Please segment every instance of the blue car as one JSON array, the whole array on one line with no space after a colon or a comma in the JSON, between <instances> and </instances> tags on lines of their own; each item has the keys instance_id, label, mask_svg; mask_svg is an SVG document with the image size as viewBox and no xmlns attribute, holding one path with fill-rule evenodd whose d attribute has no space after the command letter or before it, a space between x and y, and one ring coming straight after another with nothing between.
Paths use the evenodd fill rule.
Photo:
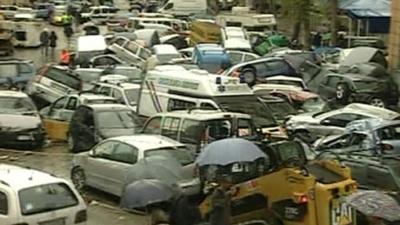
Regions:
<instances>
[{"instance_id":1,"label":"blue car","mask_svg":"<svg viewBox=\"0 0 400 225\"><path fill-rule=\"evenodd\" d=\"M33 61L29 60L15 59L0 59L0 86L6 86L10 85L15 86L20 89L24 89L26 85L32 78L35 75L36 71L33 64Z\"/></svg>"},{"instance_id":2,"label":"blue car","mask_svg":"<svg viewBox=\"0 0 400 225\"><path fill-rule=\"evenodd\" d=\"M229 54L222 46L215 44L198 44L194 49L192 57L193 62L197 64L200 68L206 70L211 73L218 73L230 67L231 63Z\"/></svg>"}]
</instances>

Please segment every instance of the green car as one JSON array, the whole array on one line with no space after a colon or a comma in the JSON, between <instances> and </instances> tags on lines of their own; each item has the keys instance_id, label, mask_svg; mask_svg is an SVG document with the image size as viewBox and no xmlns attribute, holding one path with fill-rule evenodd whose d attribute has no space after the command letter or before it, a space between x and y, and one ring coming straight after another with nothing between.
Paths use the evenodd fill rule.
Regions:
<instances>
[{"instance_id":1,"label":"green car","mask_svg":"<svg viewBox=\"0 0 400 225\"><path fill-rule=\"evenodd\" d=\"M275 35L267 36L262 43L255 47L255 49L256 53L260 55L264 55L270 52L273 48L288 47L290 43L290 42L286 36L278 34L279 35Z\"/></svg>"}]
</instances>

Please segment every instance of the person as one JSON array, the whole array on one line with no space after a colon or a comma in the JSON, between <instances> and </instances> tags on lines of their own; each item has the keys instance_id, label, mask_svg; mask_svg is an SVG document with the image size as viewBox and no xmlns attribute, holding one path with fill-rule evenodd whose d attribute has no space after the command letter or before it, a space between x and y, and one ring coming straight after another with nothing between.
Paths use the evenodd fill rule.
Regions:
<instances>
[{"instance_id":1,"label":"person","mask_svg":"<svg viewBox=\"0 0 400 225\"><path fill-rule=\"evenodd\" d=\"M45 29L41 32L40 36L40 40L42 48L41 47L42 56L43 56L47 57L48 55L49 39L49 33L47 28L43 28Z\"/></svg>"},{"instance_id":2,"label":"person","mask_svg":"<svg viewBox=\"0 0 400 225\"><path fill-rule=\"evenodd\" d=\"M70 54L67 49L63 49L61 52L60 57L60 65L64 65L68 66L70 62Z\"/></svg>"},{"instance_id":3,"label":"person","mask_svg":"<svg viewBox=\"0 0 400 225\"><path fill-rule=\"evenodd\" d=\"M201 215L197 206L193 200L191 201L187 195L181 194L172 202L171 208L169 212L169 224L172 225L191 225L198 224L201 220Z\"/></svg>"},{"instance_id":4,"label":"person","mask_svg":"<svg viewBox=\"0 0 400 225\"><path fill-rule=\"evenodd\" d=\"M312 44L314 48L319 48L321 45L322 37L320 33L321 32L317 32L314 36L313 39Z\"/></svg>"},{"instance_id":5,"label":"person","mask_svg":"<svg viewBox=\"0 0 400 225\"><path fill-rule=\"evenodd\" d=\"M51 33L49 37L50 44L49 42L49 44L51 48L51 57L54 61L54 57L55 49L57 45L57 40L58 38L55 32L56 31L51 31Z\"/></svg>"},{"instance_id":6,"label":"person","mask_svg":"<svg viewBox=\"0 0 400 225\"><path fill-rule=\"evenodd\" d=\"M211 196L210 224L213 225L229 225L230 223L231 212L230 210L231 206L231 202L229 190L231 183L228 178L227 175L219 175L217 179L217 185L214 189Z\"/></svg>"}]
</instances>

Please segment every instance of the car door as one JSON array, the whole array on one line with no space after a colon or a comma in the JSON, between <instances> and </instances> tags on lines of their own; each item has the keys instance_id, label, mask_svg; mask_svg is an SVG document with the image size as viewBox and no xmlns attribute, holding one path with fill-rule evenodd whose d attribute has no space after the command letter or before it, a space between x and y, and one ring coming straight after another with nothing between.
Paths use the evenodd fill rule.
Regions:
<instances>
[{"instance_id":1,"label":"car door","mask_svg":"<svg viewBox=\"0 0 400 225\"><path fill-rule=\"evenodd\" d=\"M50 139L55 140L66 140L66 134L68 130L70 117L68 118L63 112L65 109L68 100L68 96L65 96L60 98L51 105L50 105L48 110L46 114L44 115L43 116L43 120L44 126L48 135Z\"/></svg>"},{"instance_id":2,"label":"car door","mask_svg":"<svg viewBox=\"0 0 400 225\"><path fill-rule=\"evenodd\" d=\"M322 118L320 118L320 123L318 124L314 124L309 127L308 126L308 130L320 136L335 134L341 134L343 131L346 125L352 121L362 119L364 119L369 118L363 115L355 113L340 113L332 115Z\"/></svg>"},{"instance_id":3,"label":"car door","mask_svg":"<svg viewBox=\"0 0 400 225\"><path fill-rule=\"evenodd\" d=\"M118 144L118 142L113 140L109 140L111 141L106 141L101 143L93 148L93 152L89 156L85 165L84 164L84 169L86 177L86 181L88 185L99 189L105 191L109 192L108 187L112 182L111 181L113 174L109 178L110 175L102 171L110 171L106 168L113 166L113 161L111 160L111 156L114 150Z\"/></svg>"},{"instance_id":4,"label":"car door","mask_svg":"<svg viewBox=\"0 0 400 225\"><path fill-rule=\"evenodd\" d=\"M322 98L327 99L331 99L336 97L336 87L338 84L338 83L342 81L341 77L332 75L330 76L326 76L320 85L318 89L318 93Z\"/></svg>"}]
</instances>

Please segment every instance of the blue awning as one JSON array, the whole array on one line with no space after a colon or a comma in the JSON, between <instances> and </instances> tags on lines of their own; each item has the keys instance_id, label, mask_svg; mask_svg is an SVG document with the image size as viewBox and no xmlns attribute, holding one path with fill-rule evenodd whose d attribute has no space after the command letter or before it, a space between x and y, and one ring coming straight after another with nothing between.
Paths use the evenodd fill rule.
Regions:
<instances>
[{"instance_id":1,"label":"blue awning","mask_svg":"<svg viewBox=\"0 0 400 225\"><path fill-rule=\"evenodd\" d=\"M374 18L381 17L379 18L390 17L391 15L391 0L340 0L339 3L339 8L348 12L350 16L354 17L358 19L369 18Z\"/></svg>"}]
</instances>

